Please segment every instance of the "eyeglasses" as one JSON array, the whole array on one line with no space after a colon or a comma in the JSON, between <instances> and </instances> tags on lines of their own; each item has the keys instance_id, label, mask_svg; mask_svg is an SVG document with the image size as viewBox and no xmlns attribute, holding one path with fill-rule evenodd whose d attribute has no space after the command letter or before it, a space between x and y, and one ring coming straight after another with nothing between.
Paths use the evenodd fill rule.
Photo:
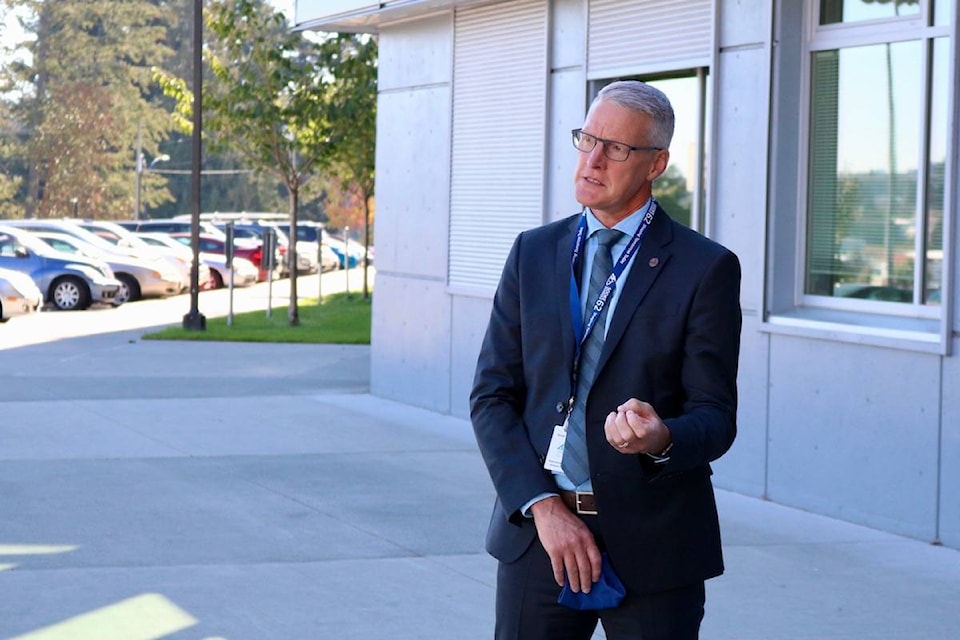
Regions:
<instances>
[{"instance_id":1,"label":"eyeglasses","mask_svg":"<svg viewBox=\"0 0 960 640\"><path fill-rule=\"evenodd\" d=\"M625 143L616 141L599 138L585 132L581 129L574 129L572 132L573 146L583 153L590 153L598 143L602 143L604 155L611 160L620 162L626 161L631 151L659 151L664 149L662 147L650 146L631 146Z\"/></svg>"}]
</instances>

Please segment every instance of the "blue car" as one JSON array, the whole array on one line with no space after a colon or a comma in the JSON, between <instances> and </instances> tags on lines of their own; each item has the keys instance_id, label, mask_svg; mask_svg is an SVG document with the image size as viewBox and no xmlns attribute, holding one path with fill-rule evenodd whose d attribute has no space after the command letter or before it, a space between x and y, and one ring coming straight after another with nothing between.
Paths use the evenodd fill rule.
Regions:
<instances>
[{"instance_id":1,"label":"blue car","mask_svg":"<svg viewBox=\"0 0 960 640\"><path fill-rule=\"evenodd\" d=\"M114 304L121 285L109 272L93 261L54 250L27 231L0 226L0 266L29 275L43 295L46 302L61 310L75 310L84 309L95 303Z\"/></svg>"},{"instance_id":2,"label":"blue car","mask_svg":"<svg viewBox=\"0 0 960 640\"><path fill-rule=\"evenodd\" d=\"M333 251L337 256L341 270L346 264L348 268L353 268L362 264L363 258L363 251L354 246L354 244L346 245L343 241L331 238L324 241Z\"/></svg>"}]
</instances>

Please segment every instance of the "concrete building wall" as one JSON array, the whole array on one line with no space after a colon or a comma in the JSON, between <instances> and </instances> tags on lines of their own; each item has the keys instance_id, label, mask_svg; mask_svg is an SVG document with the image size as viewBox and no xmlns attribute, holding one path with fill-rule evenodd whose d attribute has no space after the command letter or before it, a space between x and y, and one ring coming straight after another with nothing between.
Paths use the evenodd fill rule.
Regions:
<instances>
[{"instance_id":1,"label":"concrete building wall","mask_svg":"<svg viewBox=\"0 0 960 640\"><path fill-rule=\"evenodd\" d=\"M377 287L373 302L371 389L374 394L444 413L451 412L451 300L446 291L448 259L453 34L451 13L445 13L383 29L380 35L379 86L376 176Z\"/></svg>"},{"instance_id":2,"label":"concrete building wall","mask_svg":"<svg viewBox=\"0 0 960 640\"><path fill-rule=\"evenodd\" d=\"M936 538L938 487L940 360L938 356L787 336L772 336L770 354L770 392L768 496L774 501L907 535L930 540Z\"/></svg>"},{"instance_id":3,"label":"concrete building wall","mask_svg":"<svg viewBox=\"0 0 960 640\"><path fill-rule=\"evenodd\" d=\"M762 134L769 127L770 5L762 0L723 3L719 11L717 30L717 62L714 70L714 144L710 154L713 170L708 186L712 204L705 228L709 235L735 252L740 259L742 268L741 303L744 318L738 386L739 393L738 434L735 446L714 465L716 485L759 496L766 492L768 336L758 330L763 306L764 268L764 244L767 210L767 136Z\"/></svg>"},{"instance_id":4,"label":"concrete building wall","mask_svg":"<svg viewBox=\"0 0 960 640\"><path fill-rule=\"evenodd\" d=\"M942 410L940 418L941 432L940 440L941 456L939 462L939 538L945 545L960 549L960 391L960 359L952 357L944 360L942 370L942 384L938 392L942 400ZM960 353L960 341L955 337L953 341L953 354ZM960 333L955 325L954 336Z\"/></svg>"}]
</instances>

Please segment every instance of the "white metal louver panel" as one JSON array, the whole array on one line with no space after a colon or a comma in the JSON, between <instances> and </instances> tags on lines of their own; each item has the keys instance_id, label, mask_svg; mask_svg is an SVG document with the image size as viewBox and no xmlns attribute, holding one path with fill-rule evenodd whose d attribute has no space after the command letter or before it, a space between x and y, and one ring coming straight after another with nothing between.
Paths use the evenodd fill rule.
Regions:
<instances>
[{"instance_id":1,"label":"white metal louver panel","mask_svg":"<svg viewBox=\"0 0 960 640\"><path fill-rule=\"evenodd\" d=\"M711 65L712 22L712 0L647 0L639 1L617 0L591 0L589 6L588 75L590 79L607 78L620 75Z\"/></svg>"},{"instance_id":2,"label":"white metal louver panel","mask_svg":"<svg viewBox=\"0 0 960 640\"><path fill-rule=\"evenodd\" d=\"M493 290L496 286L507 254L517 233L542 223L545 143L547 108L547 0L521 0L456 11L455 21L451 209L449 248L449 286Z\"/></svg>"}]
</instances>

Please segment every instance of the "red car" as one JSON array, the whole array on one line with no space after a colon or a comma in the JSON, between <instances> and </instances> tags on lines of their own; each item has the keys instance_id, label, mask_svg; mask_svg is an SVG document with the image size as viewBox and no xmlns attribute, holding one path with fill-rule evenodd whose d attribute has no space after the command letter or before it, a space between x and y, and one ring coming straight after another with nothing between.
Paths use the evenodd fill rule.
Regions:
<instances>
[{"instance_id":1,"label":"red car","mask_svg":"<svg viewBox=\"0 0 960 640\"><path fill-rule=\"evenodd\" d=\"M258 283L268 280L268 272L262 263L263 253L261 243L242 239L235 240L234 255L251 261L258 268ZM204 252L225 255L225 240L205 234L199 234L199 251ZM171 233L171 237L187 246L191 246L191 233Z\"/></svg>"}]
</instances>

